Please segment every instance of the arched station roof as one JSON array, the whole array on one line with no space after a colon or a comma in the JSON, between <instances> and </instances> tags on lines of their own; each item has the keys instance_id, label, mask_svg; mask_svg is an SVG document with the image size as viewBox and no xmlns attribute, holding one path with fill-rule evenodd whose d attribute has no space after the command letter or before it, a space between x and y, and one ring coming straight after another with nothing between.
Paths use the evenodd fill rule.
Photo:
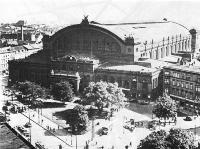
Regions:
<instances>
[{"instance_id":1,"label":"arched station roof","mask_svg":"<svg viewBox=\"0 0 200 149\"><path fill-rule=\"evenodd\" d=\"M134 38L135 42L140 42L151 41L152 39L156 42L157 41L162 41L163 38L171 37L180 36L180 33L182 37L190 34L188 30L181 26L177 24L170 22L161 22L155 23L151 22L153 23L137 23L133 24L129 23L125 24L114 24L109 25L105 24L77 24L65 27L57 32L52 36L51 35L51 39L53 39L61 35L63 32L72 30L73 29L78 29L85 28L94 30L102 32L108 34L113 37L124 43L125 39L125 38L130 36Z\"/></svg>"}]
</instances>

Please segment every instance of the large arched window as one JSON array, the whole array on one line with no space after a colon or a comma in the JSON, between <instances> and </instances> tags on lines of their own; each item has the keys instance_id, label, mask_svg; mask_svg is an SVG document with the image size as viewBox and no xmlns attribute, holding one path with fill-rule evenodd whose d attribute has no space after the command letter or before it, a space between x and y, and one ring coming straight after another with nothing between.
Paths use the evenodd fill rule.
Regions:
<instances>
[{"instance_id":1,"label":"large arched window","mask_svg":"<svg viewBox=\"0 0 200 149\"><path fill-rule=\"evenodd\" d=\"M105 74L103 77L103 81L106 81L107 83L107 76Z\"/></svg>"},{"instance_id":2,"label":"large arched window","mask_svg":"<svg viewBox=\"0 0 200 149\"><path fill-rule=\"evenodd\" d=\"M185 42L185 50L187 50L187 39Z\"/></svg>"},{"instance_id":3,"label":"large arched window","mask_svg":"<svg viewBox=\"0 0 200 149\"><path fill-rule=\"evenodd\" d=\"M124 88L128 89L129 87L129 82L130 81L126 80L124 82Z\"/></svg>"},{"instance_id":4,"label":"large arched window","mask_svg":"<svg viewBox=\"0 0 200 149\"><path fill-rule=\"evenodd\" d=\"M120 77L118 77L117 80L119 87L123 86L122 85L122 78Z\"/></svg>"},{"instance_id":5,"label":"large arched window","mask_svg":"<svg viewBox=\"0 0 200 149\"><path fill-rule=\"evenodd\" d=\"M101 80L101 77L98 75L97 75L95 80L97 81L97 82Z\"/></svg>"}]
</instances>

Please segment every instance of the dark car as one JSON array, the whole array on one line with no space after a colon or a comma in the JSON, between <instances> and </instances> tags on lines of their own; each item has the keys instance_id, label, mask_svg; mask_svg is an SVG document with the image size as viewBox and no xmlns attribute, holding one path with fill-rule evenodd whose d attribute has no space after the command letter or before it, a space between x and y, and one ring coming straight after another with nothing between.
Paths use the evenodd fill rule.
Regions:
<instances>
[{"instance_id":1,"label":"dark car","mask_svg":"<svg viewBox=\"0 0 200 149\"><path fill-rule=\"evenodd\" d=\"M106 127L102 127L99 132L99 135L107 135L108 133L108 128Z\"/></svg>"},{"instance_id":2,"label":"dark car","mask_svg":"<svg viewBox=\"0 0 200 149\"><path fill-rule=\"evenodd\" d=\"M187 117L183 120L188 121L192 121L192 118L188 116L185 116Z\"/></svg>"},{"instance_id":3,"label":"dark car","mask_svg":"<svg viewBox=\"0 0 200 149\"><path fill-rule=\"evenodd\" d=\"M31 123L29 122L27 122L24 126L24 127L29 128L31 127Z\"/></svg>"}]
</instances>

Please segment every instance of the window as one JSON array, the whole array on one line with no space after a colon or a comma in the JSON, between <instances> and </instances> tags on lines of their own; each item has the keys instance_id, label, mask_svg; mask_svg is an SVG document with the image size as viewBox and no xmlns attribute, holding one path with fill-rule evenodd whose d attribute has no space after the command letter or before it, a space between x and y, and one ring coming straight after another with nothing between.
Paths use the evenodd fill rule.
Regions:
<instances>
[{"instance_id":1,"label":"window","mask_svg":"<svg viewBox=\"0 0 200 149\"><path fill-rule=\"evenodd\" d=\"M136 48L136 52L138 52L138 48Z\"/></svg>"},{"instance_id":2,"label":"window","mask_svg":"<svg viewBox=\"0 0 200 149\"><path fill-rule=\"evenodd\" d=\"M182 93L183 98L185 95L185 91L184 90L181 91Z\"/></svg>"},{"instance_id":3,"label":"window","mask_svg":"<svg viewBox=\"0 0 200 149\"><path fill-rule=\"evenodd\" d=\"M174 79L172 79L172 85L176 85L176 83Z\"/></svg>"},{"instance_id":4,"label":"window","mask_svg":"<svg viewBox=\"0 0 200 149\"><path fill-rule=\"evenodd\" d=\"M188 90L189 87L189 83L186 83L186 86L185 86Z\"/></svg>"},{"instance_id":5,"label":"window","mask_svg":"<svg viewBox=\"0 0 200 149\"><path fill-rule=\"evenodd\" d=\"M169 84L169 79L166 79L164 80L165 84Z\"/></svg>"},{"instance_id":6,"label":"window","mask_svg":"<svg viewBox=\"0 0 200 149\"><path fill-rule=\"evenodd\" d=\"M165 75L169 75L169 72L167 71L165 71Z\"/></svg>"},{"instance_id":7,"label":"window","mask_svg":"<svg viewBox=\"0 0 200 149\"><path fill-rule=\"evenodd\" d=\"M177 82L177 86L181 85L180 84L178 80Z\"/></svg>"},{"instance_id":8,"label":"window","mask_svg":"<svg viewBox=\"0 0 200 149\"><path fill-rule=\"evenodd\" d=\"M193 84L191 82L190 86L190 89L193 89Z\"/></svg>"},{"instance_id":9,"label":"window","mask_svg":"<svg viewBox=\"0 0 200 149\"><path fill-rule=\"evenodd\" d=\"M165 93L168 93L169 92L168 88L165 88Z\"/></svg>"},{"instance_id":10,"label":"window","mask_svg":"<svg viewBox=\"0 0 200 149\"><path fill-rule=\"evenodd\" d=\"M196 91L199 92L200 92L200 85L196 86Z\"/></svg>"},{"instance_id":11,"label":"window","mask_svg":"<svg viewBox=\"0 0 200 149\"><path fill-rule=\"evenodd\" d=\"M171 76L176 77L176 72L173 72L173 75Z\"/></svg>"},{"instance_id":12,"label":"window","mask_svg":"<svg viewBox=\"0 0 200 149\"><path fill-rule=\"evenodd\" d=\"M185 79L185 74L183 72L181 75L182 80L183 79Z\"/></svg>"},{"instance_id":13,"label":"window","mask_svg":"<svg viewBox=\"0 0 200 149\"><path fill-rule=\"evenodd\" d=\"M200 82L200 78L199 77L197 81Z\"/></svg>"},{"instance_id":14,"label":"window","mask_svg":"<svg viewBox=\"0 0 200 149\"><path fill-rule=\"evenodd\" d=\"M177 78L180 78L180 74L178 72L177 74Z\"/></svg>"},{"instance_id":15,"label":"window","mask_svg":"<svg viewBox=\"0 0 200 149\"><path fill-rule=\"evenodd\" d=\"M191 78L191 76L187 75L186 78L186 80L190 80Z\"/></svg>"},{"instance_id":16,"label":"window","mask_svg":"<svg viewBox=\"0 0 200 149\"><path fill-rule=\"evenodd\" d=\"M130 53L131 52L131 48L128 48L128 52Z\"/></svg>"},{"instance_id":17,"label":"window","mask_svg":"<svg viewBox=\"0 0 200 149\"><path fill-rule=\"evenodd\" d=\"M184 82L181 82L181 86L183 89L184 86Z\"/></svg>"}]
</instances>

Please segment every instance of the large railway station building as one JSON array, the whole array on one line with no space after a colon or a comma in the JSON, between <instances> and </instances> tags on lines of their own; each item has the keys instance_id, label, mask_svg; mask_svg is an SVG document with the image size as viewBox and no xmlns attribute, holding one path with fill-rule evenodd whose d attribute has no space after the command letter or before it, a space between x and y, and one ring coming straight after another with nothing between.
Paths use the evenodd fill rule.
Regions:
<instances>
[{"instance_id":1,"label":"large railway station building","mask_svg":"<svg viewBox=\"0 0 200 149\"><path fill-rule=\"evenodd\" d=\"M181 61L180 57L173 55L180 51L191 52L195 52L196 48L196 30L193 29L189 31L179 25L168 22L149 22L131 24L127 23L119 24L109 24L91 23L85 17L81 23L69 26L60 30L51 36L43 36L43 50L24 59L11 61L9 63L9 78L11 82L28 80L40 83L45 86L49 86L54 82L62 80L68 80L73 85L75 92L80 92L87 86L90 81L100 81L117 82L120 87L132 98L155 98L161 91L162 86L161 71L162 67L174 63L180 63Z\"/></svg>"}]
</instances>

